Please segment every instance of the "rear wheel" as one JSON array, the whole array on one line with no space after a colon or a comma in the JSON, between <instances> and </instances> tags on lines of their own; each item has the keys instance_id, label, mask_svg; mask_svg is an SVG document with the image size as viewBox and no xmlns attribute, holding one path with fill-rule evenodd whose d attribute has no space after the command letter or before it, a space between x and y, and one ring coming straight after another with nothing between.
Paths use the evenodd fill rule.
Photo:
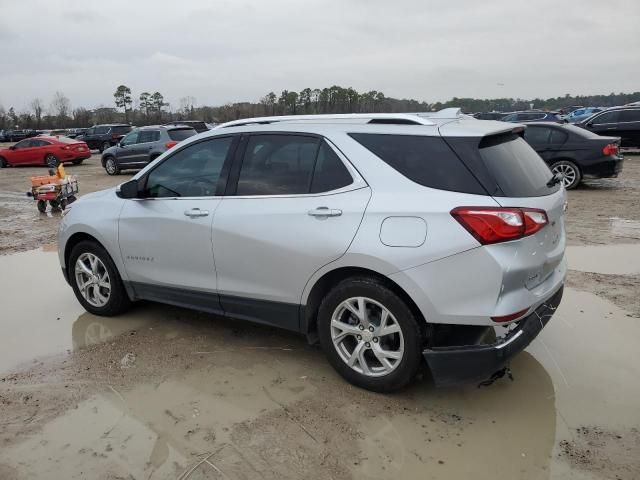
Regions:
<instances>
[{"instance_id":1,"label":"rear wheel","mask_svg":"<svg viewBox=\"0 0 640 480\"><path fill-rule=\"evenodd\" d=\"M344 378L355 385L372 391L385 392L396 390L405 386L413 379L420 365L423 339L417 320L411 310L397 294L375 279L363 277L344 280L328 293L320 305L318 316L318 331L321 344L330 363Z\"/></svg>"},{"instance_id":2,"label":"rear wheel","mask_svg":"<svg viewBox=\"0 0 640 480\"><path fill-rule=\"evenodd\" d=\"M579 168L573 162L566 160L555 162L551 167L551 170L553 174L558 176L567 190L573 189L577 187L581 180L581 174Z\"/></svg>"},{"instance_id":3,"label":"rear wheel","mask_svg":"<svg viewBox=\"0 0 640 480\"><path fill-rule=\"evenodd\" d=\"M105 159L105 163L104 167L106 171L109 175L117 175L120 171L116 161L114 157L107 157L109 158Z\"/></svg>"},{"instance_id":4,"label":"rear wheel","mask_svg":"<svg viewBox=\"0 0 640 480\"><path fill-rule=\"evenodd\" d=\"M60 202L59 204L58 200L50 200L49 203L52 209L56 210L60 208Z\"/></svg>"},{"instance_id":5,"label":"rear wheel","mask_svg":"<svg viewBox=\"0 0 640 480\"><path fill-rule=\"evenodd\" d=\"M59 161L57 157L55 155L51 154L47 154L45 157L45 165L46 165L51 168L55 168L59 165Z\"/></svg>"},{"instance_id":6,"label":"rear wheel","mask_svg":"<svg viewBox=\"0 0 640 480\"><path fill-rule=\"evenodd\" d=\"M105 151L107 149L111 147L111 145L110 143L105 141L106 142L103 142L99 150L100 152L101 153Z\"/></svg>"},{"instance_id":7,"label":"rear wheel","mask_svg":"<svg viewBox=\"0 0 640 480\"><path fill-rule=\"evenodd\" d=\"M6 159L5 159L2 157L0 157L0 168L4 168L8 166Z\"/></svg>"},{"instance_id":8,"label":"rear wheel","mask_svg":"<svg viewBox=\"0 0 640 480\"><path fill-rule=\"evenodd\" d=\"M96 242L90 241L82 241L73 247L67 267L73 290L78 300L87 311L96 315L109 316L117 315L127 310L131 303L124 288L121 278L112 260L106 250Z\"/></svg>"},{"instance_id":9,"label":"rear wheel","mask_svg":"<svg viewBox=\"0 0 640 480\"><path fill-rule=\"evenodd\" d=\"M37 208L41 213L45 213L47 204L45 200L38 200L37 203Z\"/></svg>"}]
</instances>

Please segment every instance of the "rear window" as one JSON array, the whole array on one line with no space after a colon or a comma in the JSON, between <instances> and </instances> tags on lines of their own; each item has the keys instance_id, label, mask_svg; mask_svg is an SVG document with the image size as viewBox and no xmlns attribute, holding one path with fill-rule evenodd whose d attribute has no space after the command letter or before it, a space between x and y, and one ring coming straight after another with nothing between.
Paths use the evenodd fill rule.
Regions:
<instances>
[{"instance_id":1,"label":"rear window","mask_svg":"<svg viewBox=\"0 0 640 480\"><path fill-rule=\"evenodd\" d=\"M63 136L59 136L57 139L58 142L65 143L76 143L80 142L78 140Z\"/></svg>"},{"instance_id":2,"label":"rear window","mask_svg":"<svg viewBox=\"0 0 640 480\"><path fill-rule=\"evenodd\" d=\"M194 129L190 128L185 128L181 129L173 129L168 131L168 134L171 140L176 141L181 141L186 139L196 134L197 133Z\"/></svg>"},{"instance_id":3,"label":"rear window","mask_svg":"<svg viewBox=\"0 0 640 480\"><path fill-rule=\"evenodd\" d=\"M487 195L485 191L477 180L441 137L406 135L373 134L351 133L351 137L373 153L390 166L407 178L414 182L427 187L451 191Z\"/></svg>"},{"instance_id":4,"label":"rear window","mask_svg":"<svg viewBox=\"0 0 640 480\"><path fill-rule=\"evenodd\" d=\"M556 191L561 187L557 184L551 187L547 186L548 181L553 177L549 168L535 151L518 135L510 133L485 137L480 141L478 151L486 168L505 197L531 197L548 195Z\"/></svg>"},{"instance_id":5,"label":"rear window","mask_svg":"<svg viewBox=\"0 0 640 480\"><path fill-rule=\"evenodd\" d=\"M125 134L131 131L133 127L129 126L115 126L113 127L112 128L112 133L117 134Z\"/></svg>"}]
</instances>

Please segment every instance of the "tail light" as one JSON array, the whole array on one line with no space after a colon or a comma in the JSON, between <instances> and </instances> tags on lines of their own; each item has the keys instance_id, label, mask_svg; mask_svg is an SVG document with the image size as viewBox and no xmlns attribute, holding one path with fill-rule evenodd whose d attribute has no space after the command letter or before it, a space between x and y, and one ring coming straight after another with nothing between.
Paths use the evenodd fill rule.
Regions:
<instances>
[{"instance_id":1,"label":"tail light","mask_svg":"<svg viewBox=\"0 0 640 480\"><path fill-rule=\"evenodd\" d=\"M533 234L542 229L548 222L548 217L544 210L525 208L479 207L459 207L451 210L451 215L472 235L483 245L491 244L514 240Z\"/></svg>"},{"instance_id":2,"label":"tail light","mask_svg":"<svg viewBox=\"0 0 640 480\"><path fill-rule=\"evenodd\" d=\"M176 141L170 141L166 143L165 142L165 146L168 150L179 143Z\"/></svg>"},{"instance_id":3,"label":"tail light","mask_svg":"<svg viewBox=\"0 0 640 480\"><path fill-rule=\"evenodd\" d=\"M61 146L62 150L69 150L72 148L68 146L62 146L62 148Z\"/></svg>"},{"instance_id":4,"label":"tail light","mask_svg":"<svg viewBox=\"0 0 640 480\"><path fill-rule=\"evenodd\" d=\"M607 144L603 149L602 151L605 156L609 156L618 155L619 152L619 148L617 144Z\"/></svg>"}]
</instances>

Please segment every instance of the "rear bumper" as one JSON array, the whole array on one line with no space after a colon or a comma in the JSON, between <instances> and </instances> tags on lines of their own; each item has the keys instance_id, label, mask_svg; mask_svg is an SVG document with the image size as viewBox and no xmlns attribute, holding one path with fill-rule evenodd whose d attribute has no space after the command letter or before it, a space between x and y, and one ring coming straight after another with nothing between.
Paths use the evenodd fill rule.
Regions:
<instances>
[{"instance_id":1,"label":"rear bumper","mask_svg":"<svg viewBox=\"0 0 640 480\"><path fill-rule=\"evenodd\" d=\"M623 156L609 156L607 157L602 157L601 160L583 167L582 169L585 176L603 178L616 177L623 168Z\"/></svg>"},{"instance_id":2,"label":"rear bumper","mask_svg":"<svg viewBox=\"0 0 640 480\"><path fill-rule=\"evenodd\" d=\"M563 293L563 285L549 299L542 303L536 310L519 322L517 327L504 337L492 344L434 347L424 350L423 355L431 371L436 386L448 386L481 382L505 366L511 358L526 348L545 326L551 318L560 303Z\"/></svg>"}]
</instances>

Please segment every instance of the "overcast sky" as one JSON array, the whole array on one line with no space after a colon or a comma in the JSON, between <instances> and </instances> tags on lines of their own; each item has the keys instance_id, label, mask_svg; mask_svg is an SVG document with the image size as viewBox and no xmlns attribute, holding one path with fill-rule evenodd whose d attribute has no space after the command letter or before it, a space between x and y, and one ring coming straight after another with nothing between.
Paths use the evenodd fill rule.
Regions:
<instances>
[{"instance_id":1,"label":"overcast sky","mask_svg":"<svg viewBox=\"0 0 640 480\"><path fill-rule=\"evenodd\" d=\"M236 101L256 101L269 91L294 90L335 85L363 90L380 90L388 96L434 101L455 97L514 97L527 98L640 90L640 1L636 0L259 0L104 1L0 0L0 105L24 110L34 97L40 97L48 105L56 89L66 93L74 106L112 105L115 88L122 82L131 88L136 98L143 91L160 91L175 109L181 96L194 96L198 105L216 105Z\"/></svg>"}]
</instances>

